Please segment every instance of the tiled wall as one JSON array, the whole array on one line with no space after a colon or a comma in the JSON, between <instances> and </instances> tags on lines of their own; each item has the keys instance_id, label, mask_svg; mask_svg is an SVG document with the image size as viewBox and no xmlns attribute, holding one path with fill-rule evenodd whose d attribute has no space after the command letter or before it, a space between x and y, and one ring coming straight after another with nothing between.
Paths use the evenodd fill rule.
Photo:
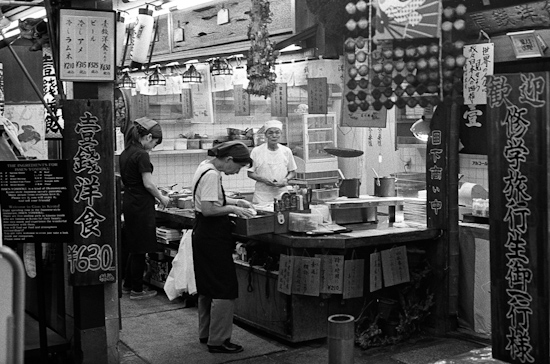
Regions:
<instances>
[{"instance_id":1,"label":"tiled wall","mask_svg":"<svg viewBox=\"0 0 550 364\"><path fill-rule=\"evenodd\" d=\"M185 154L185 150L180 154L162 154L151 152L151 160L154 166L153 178L158 187L163 187L170 186L177 183L176 189L187 188L191 186L192 178L196 169L200 162L206 159L211 159L205 150L201 153ZM226 128L229 126L225 124L202 124L166 123L161 123L163 130L163 138L176 138L180 134L194 133L202 135L206 134L210 138L216 139L216 138L227 134ZM247 177L246 169L242 169L239 174L230 176L224 175L223 180L224 186L226 190L237 190L242 191L249 190L253 190L255 182ZM231 127L241 129L252 127L258 128L262 126L263 122L255 123L247 122L242 124L231 123Z\"/></svg>"},{"instance_id":2,"label":"tiled wall","mask_svg":"<svg viewBox=\"0 0 550 364\"><path fill-rule=\"evenodd\" d=\"M477 183L489 191L489 186L488 167L486 164L487 160L487 156L483 155L475 155L459 154L459 169L460 173L464 175L460 181L463 182Z\"/></svg>"}]
</instances>

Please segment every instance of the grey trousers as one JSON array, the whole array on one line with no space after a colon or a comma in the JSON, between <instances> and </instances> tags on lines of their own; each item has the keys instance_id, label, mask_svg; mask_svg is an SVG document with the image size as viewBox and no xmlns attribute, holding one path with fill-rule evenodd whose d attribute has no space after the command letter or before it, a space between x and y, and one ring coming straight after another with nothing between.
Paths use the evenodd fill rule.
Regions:
<instances>
[{"instance_id":1,"label":"grey trousers","mask_svg":"<svg viewBox=\"0 0 550 364\"><path fill-rule=\"evenodd\" d=\"M235 299L213 299L207 296L199 295L198 300L199 330L199 338L208 338L208 345L213 346L218 346L223 344L226 340L231 338L233 325L233 317L235 305Z\"/></svg>"}]
</instances>

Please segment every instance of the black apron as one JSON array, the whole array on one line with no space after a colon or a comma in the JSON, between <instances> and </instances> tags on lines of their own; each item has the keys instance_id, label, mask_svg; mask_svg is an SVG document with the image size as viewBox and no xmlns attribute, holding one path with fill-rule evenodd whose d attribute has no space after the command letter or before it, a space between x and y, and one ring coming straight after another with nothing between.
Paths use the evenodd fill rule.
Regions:
<instances>
[{"instance_id":1,"label":"black apron","mask_svg":"<svg viewBox=\"0 0 550 364\"><path fill-rule=\"evenodd\" d=\"M238 283L233 258L233 254L235 243L232 234L232 223L228 216L213 216L207 217L196 211L192 236L193 254L195 275L197 290L198 294L218 299L234 299L238 297ZM194 196L198 185L203 176L212 169L209 169L200 176L195 186L193 196ZM222 192L224 196L224 200L223 205L226 206L225 195L222 185Z\"/></svg>"},{"instance_id":2,"label":"black apron","mask_svg":"<svg viewBox=\"0 0 550 364\"><path fill-rule=\"evenodd\" d=\"M156 225L155 198L145 188L135 187L125 187L123 198L124 226L124 231L125 243L129 253L148 253L157 250L156 233Z\"/></svg>"}]
</instances>

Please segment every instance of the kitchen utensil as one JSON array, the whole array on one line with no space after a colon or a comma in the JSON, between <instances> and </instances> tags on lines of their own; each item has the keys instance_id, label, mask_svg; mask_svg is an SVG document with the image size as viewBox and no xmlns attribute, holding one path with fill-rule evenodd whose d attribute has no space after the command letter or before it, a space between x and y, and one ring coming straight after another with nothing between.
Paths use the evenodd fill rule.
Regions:
<instances>
[{"instance_id":1,"label":"kitchen utensil","mask_svg":"<svg viewBox=\"0 0 550 364\"><path fill-rule=\"evenodd\" d=\"M395 184L395 177L378 177L380 178L375 178L374 195L378 197L392 197L396 195Z\"/></svg>"},{"instance_id":2,"label":"kitchen utensil","mask_svg":"<svg viewBox=\"0 0 550 364\"><path fill-rule=\"evenodd\" d=\"M379 187L380 185L380 178L377 172L373 167L372 169L376 177L375 178L376 183Z\"/></svg>"}]
</instances>

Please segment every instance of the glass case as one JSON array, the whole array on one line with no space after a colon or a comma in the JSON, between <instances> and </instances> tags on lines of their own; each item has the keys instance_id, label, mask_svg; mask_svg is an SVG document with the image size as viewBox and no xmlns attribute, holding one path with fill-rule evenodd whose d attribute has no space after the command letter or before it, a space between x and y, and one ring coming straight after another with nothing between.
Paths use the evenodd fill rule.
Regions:
<instances>
[{"instance_id":1,"label":"glass case","mask_svg":"<svg viewBox=\"0 0 550 364\"><path fill-rule=\"evenodd\" d=\"M323 148L336 146L336 119L335 114L304 114L300 115L294 115L289 118L289 123L287 133L287 140L288 146L293 151L294 155L303 159L307 162L312 160L327 159L333 159L336 158L326 152Z\"/></svg>"}]
</instances>

